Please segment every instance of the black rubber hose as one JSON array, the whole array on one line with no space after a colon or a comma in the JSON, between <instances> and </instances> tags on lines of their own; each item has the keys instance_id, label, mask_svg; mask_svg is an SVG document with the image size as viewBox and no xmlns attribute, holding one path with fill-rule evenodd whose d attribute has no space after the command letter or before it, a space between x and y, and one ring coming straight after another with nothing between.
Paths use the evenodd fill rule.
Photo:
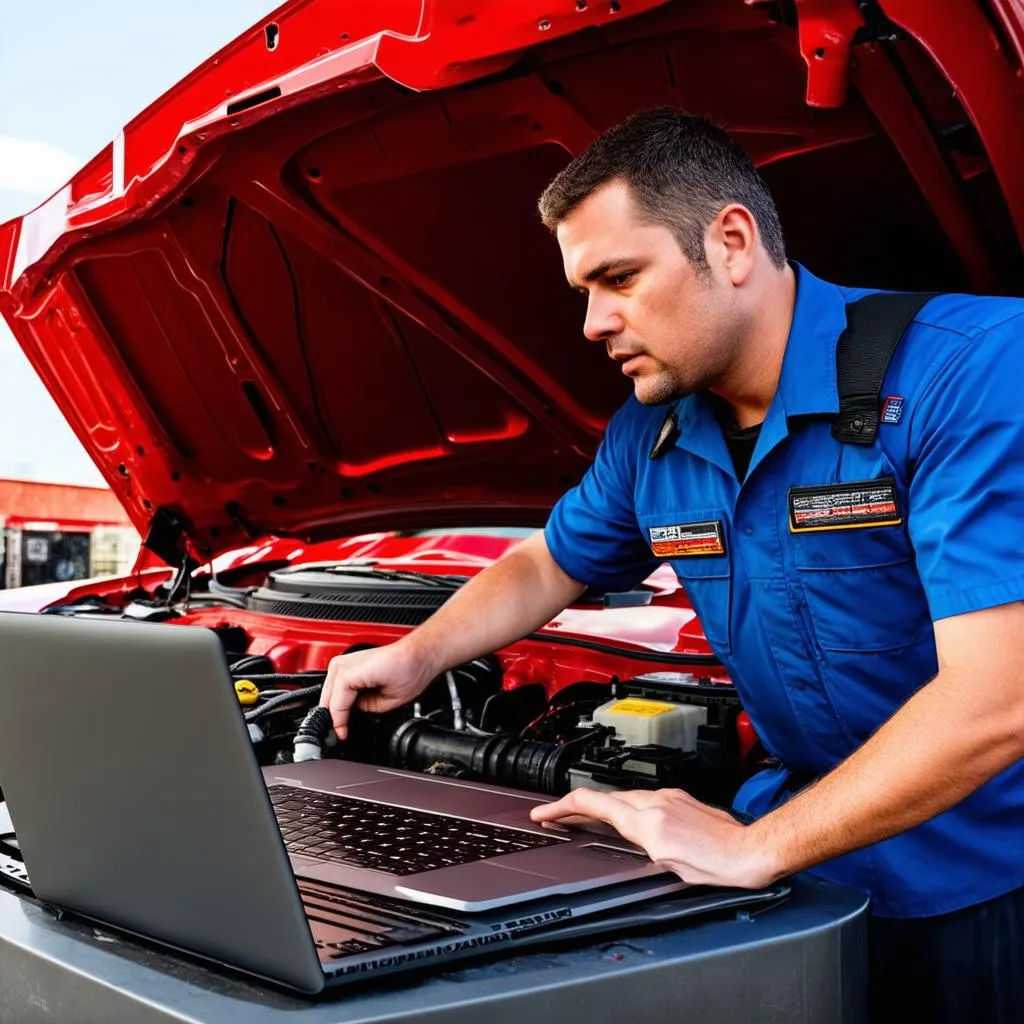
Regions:
<instances>
[{"instance_id":1,"label":"black rubber hose","mask_svg":"<svg viewBox=\"0 0 1024 1024\"><path fill-rule=\"evenodd\" d=\"M326 678L326 671L309 671L298 673L240 673L242 677L258 684L281 683L311 683L317 680L321 685Z\"/></svg>"},{"instance_id":2,"label":"black rubber hose","mask_svg":"<svg viewBox=\"0 0 1024 1024\"><path fill-rule=\"evenodd\" d=\"M322 682L316 685L295 690L275 696L253 710L245 714L244 718L247 723L258 721L278 708L289 703L299 702L314 696L318 696L322 689Z\"/></svg>"},{"instance_id":3,"label":"black rubber hose","mask_svg":"<svg viewBox=\"0 0 1024 1024\"><path fill-rule=\"evenodd\" d=\"M601 727L565 745L520 739L512 734L476 735L444 728L424 719L413 719L401 725L392 738L390 747L391 761L396 767L422 771L437 763L458 764L482 780L534 791L557 795L567 792L569 787L569 770L583 747L607 731Z\"/></svg>"},{"instance_id":4,"label":"black rubber hose","mask_svg":"<svg viewBox=\"0 0 1024 1024\"><path fill-rule=\"evenodd\" d=\"M308 712L298 730L294 740L293 763L322 759L323 748L327 741L332 727L332 717L330 711L325 707L317 705Z\"/></svg>"},{"instance_id":5,"label":"black rubber hose","mask_svg":"<svg viewBox=\"0 0 1024 1024\"><path fill-rule=\"evenodd\" d=\"M241 675L246 676L250 673L272 674L274 670L273 662L265 655L245 655L231 665L230 668L232 675Z\"/></svg>"}]
</instances>

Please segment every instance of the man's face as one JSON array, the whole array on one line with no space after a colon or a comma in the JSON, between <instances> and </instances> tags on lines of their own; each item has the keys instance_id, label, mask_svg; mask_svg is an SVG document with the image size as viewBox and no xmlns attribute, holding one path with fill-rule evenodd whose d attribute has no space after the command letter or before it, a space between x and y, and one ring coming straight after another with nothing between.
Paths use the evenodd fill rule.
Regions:
<instances>
[{"instance_id":1,"label":"man's face","mask_svg":"<svg viewBox=\"0 0 1024 1024\"><path fill-rule=\"evenodd\" d=\"M670 228L640 220L627 184L615 181L598 188L557 226L557 234L568 282L588 297L584 334L589 340L605 343L609 356L621 364L622 371L633 380L636 398L647 405L664 404L717 383L728 370L736 355L739 324L732 289L723 285L714 265L699 272L682 252Z\"/></svg>"}]
</instances>

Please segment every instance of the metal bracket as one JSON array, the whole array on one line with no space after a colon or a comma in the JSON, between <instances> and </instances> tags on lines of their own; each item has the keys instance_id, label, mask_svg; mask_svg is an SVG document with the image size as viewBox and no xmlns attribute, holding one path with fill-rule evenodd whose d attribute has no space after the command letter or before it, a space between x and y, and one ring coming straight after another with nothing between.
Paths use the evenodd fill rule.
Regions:
<instances>
[{"instance_id":1,"label":"metal bracket","mask_svg":"<svg viewBox=\"0 0 1024 1024\"><path fill-rule=\"evenodd\" d=\"M809 106L828 109L841 107L845 100L849 77L851 48L856 34L866 26L858 4L851 0L796 0L800 51L808 67L806 101Z\"/></svg>"}]
</instances>

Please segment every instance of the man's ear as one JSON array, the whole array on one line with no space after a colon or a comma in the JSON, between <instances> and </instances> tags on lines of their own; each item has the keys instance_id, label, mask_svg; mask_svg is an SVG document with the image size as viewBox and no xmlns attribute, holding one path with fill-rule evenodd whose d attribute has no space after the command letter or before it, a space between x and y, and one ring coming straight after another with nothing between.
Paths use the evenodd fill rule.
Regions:
<instances>
[{"instance_id":1,"label":"man's ear","mask_svg":"<svg viewBox=\"0 0 1024 1024\"><path fill-rule=\"evenodd\" d=\"M716 262L734 286L743 285L753 268L758 238L757 224L753 214L745 207L739 204L730 204L722 209L708 227L705 240L709 261L714 266Z\"/></svg>"}]
</instances>

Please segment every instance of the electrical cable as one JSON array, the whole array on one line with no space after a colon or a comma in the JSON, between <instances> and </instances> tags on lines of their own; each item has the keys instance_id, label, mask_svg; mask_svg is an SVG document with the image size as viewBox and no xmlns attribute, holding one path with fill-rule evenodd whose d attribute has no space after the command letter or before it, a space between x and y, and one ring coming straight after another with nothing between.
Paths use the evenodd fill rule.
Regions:
<instances>
[{"instance_id":1,"label":"electrical cable","mask_svg":"<svg viewBox=\"0 0 1024 1024\"><path fill-rule=\"evenodd\" d=\"M318 705L307 713L296 734L293 746L293 762L298 763L322 759L324 747L333 735L331 712L325 707Z\"/></svg>"},{"instance_id":2,"label":"electrical cable","mask_svg":"<svg viewBox=\"0 0 1024 1024\"><path fill-rule=\"evenodd\" d=\"M319 694L322 689L322 683L293 691L273 697L253 710L245 714L245 722L252 723L257 721L285 705L301 701Z\"/></svg>"},{"instance_id":3,"label":"electrical cable","mask_svg":"<svg viewBox=\"0 0 1024 1024\"><path fill-rule=\"evenodd\" d=\"M317 679L321 684L326 678L326 671L307 671L292 673L259 673L243 672L244 677L257 684L264 683L270 684L289 683L305 683L310 684Z\"/></svg>"},{"instance_id":4,"label":"electrical cable","mask_svg":"<svg viewBox=\"0 0 1024 1024\"><path fill-rule=\"evenodd\" d=\"M239 673L246 675L257 671L257 667L265 675L274 673L274 664L266 655L245 655L231 665L230 670L232 675Z\"/></svg>"}]
</instances>

